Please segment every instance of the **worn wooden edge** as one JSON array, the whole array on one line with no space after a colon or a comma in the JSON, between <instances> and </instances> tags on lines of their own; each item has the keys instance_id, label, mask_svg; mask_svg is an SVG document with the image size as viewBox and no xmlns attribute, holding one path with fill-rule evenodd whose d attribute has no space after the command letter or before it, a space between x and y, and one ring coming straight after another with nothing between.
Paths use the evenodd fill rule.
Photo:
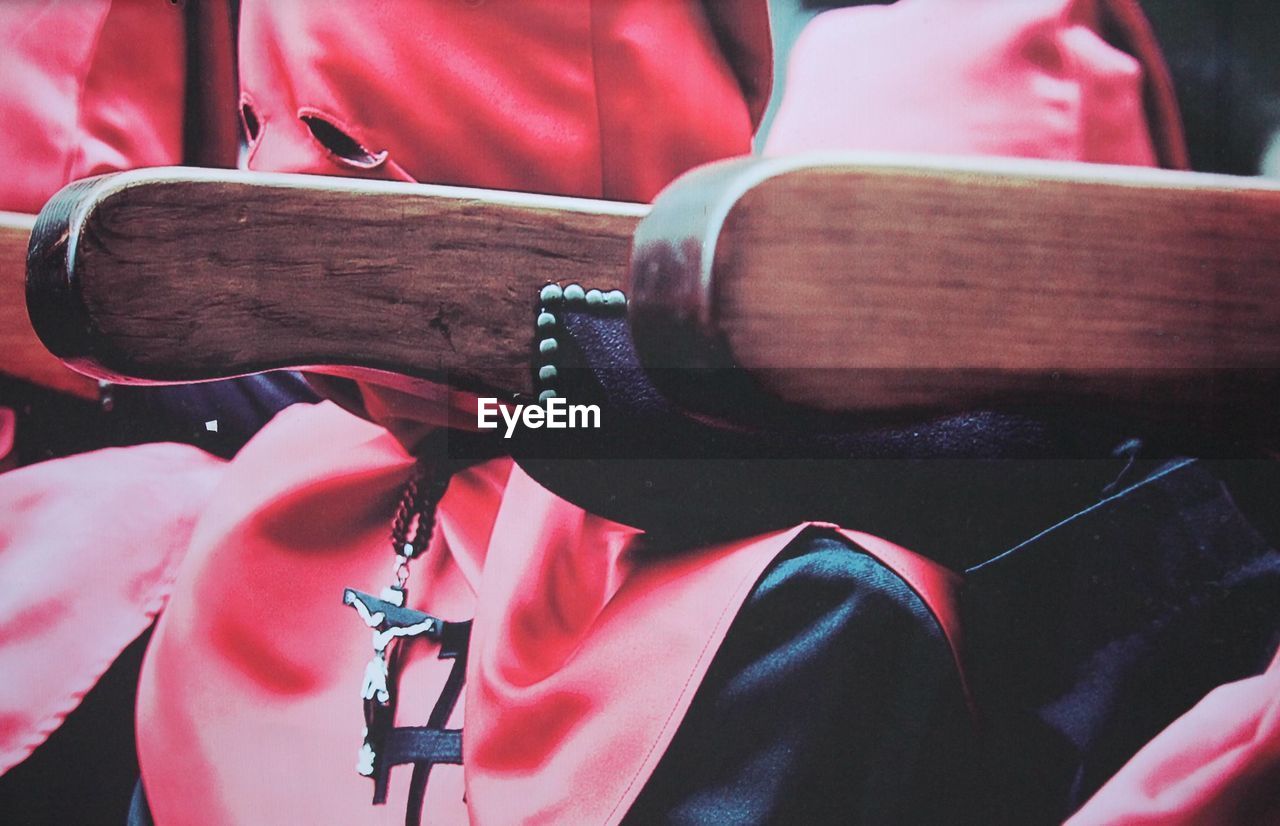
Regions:
<instances>
[{"instance_id":1,"label":"worn wooden edge","mask_svg":"<svg viewBox=\"0 0 1280 826\"><path fill-rule=\"evenodd\" d=\"M33 329L50 352L73 368L76 362L93 352L93 329L80 296L75 275L73 250L83 219L84 206L90 202L102 179L94 178L72 183L55 194L46 204L36 218L31 232L26 260L26 305Z\"/></svg>"},{"instance_id":2,"label":"worn wooden edge","mask_svg":"<svg viewBox=\"0 0 1280 826\"><path fill-rule=\"evenodd\" d=\"M649 209L645 205L504 191L317 176L158 167L115 174L75 183L55 195L38 217L28 257L27 299L35 329L48 348L71 367L91 377L135 384L207 381L273 369L300 369L316 366L379 370L481 389L527 390L536 292L561 273L622 279L633 226ZM337 334L325 328L325 318L308 318L306 307L269 307L258 317L242 314L244 338L255 346L238 346L236 328L213 335L214 348L227 351L209 356L199 333L220 323L218 316L236 296L233 276L277 280L276 293L288 292L288 258L267 247L280 242L271 232L234 236L238 226L250 227L276 204L297 204L300 199L314 202L293 233L321 232L305 223L331 205L328 221L341 220L341 209L354 203L376 212L384 232L403 218L405 232L378 250L391 274L361 273L362 283L379 283L397 296L386 307L396 318ZM463 326L498 330L499 343L481 353L456 350L439 312L458 295L434 288L430 274L434 246L421 238L433 230L413 222L415 213L441 212L440 221L471 220L473 234L485 231L530 232L542 223L559 233L559 249L531 250L531 258L543 257L540 271L521 272L506 262L489 277L485 245L461 253L474 272L451 274L500 299L490 308L475 300ZM320 279L325 293L311 302L340 316L354 279ZM340 272L347 265L340 236L322 251L329 258L308 262L315 268ZM598 229L597 245L577 261L571 248L576 228ZM148 341L148 331L171 334L175 323L191 331L190 362L177 345L160 334ZM285 311L311 334L278 334L269 327ZM149 251L170 249L178 260L168 266L146 261ZM136 294L138 285L154 286L163 296L140 306ZM411 279L412 291L395 290L420 263L424 277ZM283 266L246 268L256 254ZM362 223L356 219L346 232L359 244ZM166 306L164 295L184 296L181 306ZM377 355L361 352L371 340L383 346ZM386 347L389 329L406 341ZM155 278L143 280L129 273L142 267ZM216 226L232 237L205 237ZM420 347L409 327L421 323ZM241 272L231 273L230 257L240 262ZM589 258L616 249L604 262ZM136 288L113 293L117 282ZM172 211L173 221L153 216Z\"/></svg>"},{"instance_id":3,"label":"worn wooden edge","mask_svg":"<svg viewBox=\"0 0 1280 826\"><path fill-rule=\"evenodd\" d=\"M630 280L633 316L639 311L641 323L670 323L709 330L715 323L713 270L716 242L727 215L746 192L773 174L784 174L786 166L755 157L740 157L708 164L688 172L660 192L651 211L638 225L633 241Z\"/></svg>"},{"instance_id":4,"label":"worn wooden edge","mask_svg":"<svg viewBox=\"0 0 1280 826\"><path fill-rule=\"evenodd\" d=\"M21 233L28 238L36 220L36 216L24 213L0 210L0 230L8 236L15 233Z\"/></svg>"}]
</instances>

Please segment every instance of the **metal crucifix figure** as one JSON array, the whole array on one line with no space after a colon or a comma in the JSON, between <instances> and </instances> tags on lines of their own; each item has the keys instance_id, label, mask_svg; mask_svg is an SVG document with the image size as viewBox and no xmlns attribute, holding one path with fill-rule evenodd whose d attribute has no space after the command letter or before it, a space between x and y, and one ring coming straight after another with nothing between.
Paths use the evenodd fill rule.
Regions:
<instances>
[{"instance_id":1,"label":"metal crucifix figure","mask_svg":"<svg viewBox=\"0 0 1280 826\"><path fill-rule=\"evenodd\" d=\"M379 747L383 736L393 725L395 677L391 673L390 649L392 641L423 636L439 641L445 626L442 620L404 606L405 591L391 586L385 589L381 599L354 589L344 589L343 603L353 607L372 632L373 655L365 669L361 692L365 705L366 728L357 768L363 776L373 776Z\"/></svg>"},{"instance_id":2,"label":"metal crucifix figure","mask_svg":"<svg viewBox=\"0 0 1280 826\"><path fill-rule=\"evenodd\" d=\"M471 621L449 622L405 606L406 590L399 586L390 586L378 597L350 588L344 590L343 603L352 607L372 633L373 654L365 669L360 693L364 704L365 728L356 771L374 780L374 804L386 803L391 767L412 762L415 767L410 789L410 822L415 822L431 767L439 763L461 763L461 731L445 728L460 695L464 679ZM425 726L395 727L395 709L397 701L398 665L402 660L404 643L423 637L439 643L438 659L454 659L450 674Z\"/></svg>"}]
</instances>

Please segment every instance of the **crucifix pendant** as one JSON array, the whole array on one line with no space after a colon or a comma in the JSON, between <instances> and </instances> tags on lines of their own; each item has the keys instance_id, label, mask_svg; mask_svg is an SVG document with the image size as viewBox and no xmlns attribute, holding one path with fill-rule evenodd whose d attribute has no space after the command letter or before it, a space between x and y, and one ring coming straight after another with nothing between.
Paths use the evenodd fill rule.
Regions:
<instances>
[{"instance_id":1,"label":"crucifix pendant","mask_svg":"<svg viewBox=\"0 0 1280 826\"><path fill-rule=\"evenodd\" d=\"M462 730L446 728L464 685L471 621L446 621L407 607L407 584L410 562L429 545L435 523L436 507L446 490L448 474L432 476L424 490L426 476L419 474L407 483L392 524L391 539L395 559L394 584L383 589L379 598L352 588L344 589L343 603L353 608L370 632L373 652L364 670L360 689L365 723L357 767L358 773L373 780L373 805L381 805L387 802L390 771L396 765L413 764L406 823L417 826L432 766L443 764L462 764ZM455 661L425 726L395 726L398 684L408 642L424 637L438 643L437 658Z\"/></svg>"},{"instance_id":2,"label":"crucifix pendant","mask_svg":"<svg viewBox=\"0 0 1280 826\"><path fill-rule=\"evenodd\" d=\"M430 615L405 607L405 588L394 586L383 590L381 598L350 588L344 590L343 602L353 608L371 631L373 654L365 668L361 690L365 711L364 739L359 755L357 770L363 776L372 777L376 773L381 746L386 734L393 727L396 688L399 640L408 640L421 636L436 640L442 638L445 622Z\"/></svg>"}]
</instances>

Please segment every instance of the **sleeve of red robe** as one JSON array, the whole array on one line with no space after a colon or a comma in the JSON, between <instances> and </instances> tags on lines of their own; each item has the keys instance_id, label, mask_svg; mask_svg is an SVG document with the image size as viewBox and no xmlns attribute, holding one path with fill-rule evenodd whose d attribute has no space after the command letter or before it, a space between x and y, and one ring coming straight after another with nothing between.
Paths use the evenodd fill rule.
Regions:
<instances>
[{"instance_id":1,"label":"sleeve of red robe","mask_svg":"<svg viewBox=\"0 0 1280 826\"><path fill-rule=\"evenodd\" d=\"M223 462L193 448L168 443L121 449L110 449L31 466L0 475L0 675L0 774L23 760L56 728L128 644L147 627L164 606L196 520L222 474Z\"/></svg>"},{"instance_id":2,"label":"sleeve of red robe","mask_svg":"<svg viewBox=\"0 0 1280 826\"><path fill-rule=\"evenodd\" d=\"M971 0L959 8L927 0L902 0L891 5L841 9L819 15L802 33L792 50L785 93L766 144L766 154L849 149L878 151L1025 157L1137 165L1185 166L1185 149L1167 72L1144 19L1128 0Z\"/></svg>"},{"instance_id":3,"label":"sleeve of red robe","mask_svg":"<svg viewBox=\"0 0 1280 826\"><path fill-rule=\"evenodd\" d=\"M1280 655L1264 674L1219 687L1147 745L1068 822L1067 826L1087 826L1104 823L1120 826L1224 826L1280 822L1280 799L1277 795L1277 778L1280 774Z\"/></svg>"}]
</instances>

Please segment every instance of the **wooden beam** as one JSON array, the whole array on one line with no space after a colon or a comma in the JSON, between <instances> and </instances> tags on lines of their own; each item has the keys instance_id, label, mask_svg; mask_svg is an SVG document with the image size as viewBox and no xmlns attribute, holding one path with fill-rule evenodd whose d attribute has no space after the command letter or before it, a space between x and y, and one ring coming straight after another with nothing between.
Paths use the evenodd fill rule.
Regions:
<instances>
[{"instance_id":1,"label":"wooden beam","mask_svg":"<svg viewBox=\"0 0 1280 826\"><path fill-rule=\"evenodd\" d=\"M638 233L632 271L633 327L647 366L746 367L768 394L798 405L840 412L959 410L1011 404L1083 405L1103 400L1130 410L1183 416L1191 406L1218 417L1246 413L1239 405L1275 402L1280 364L1280 183L1258 179L1080 164L866 155L724 162L686 176L661 195Z\"/></svg>"},{"instance_id":2,"label":"wooden beam","mask_svg":"<svg viewBox=\"0 0 1280 826\"><path fill-rule=\"evenodd\" d=\"M24 290L27 247L35 216L0 211L0 374L90 399L97 398L97 387L95 382L71 370L48 352L38 339L27 316Z\"/></svg>"},{"instance_id":3,"label":"wooden beam","mask_svg":"<svg viewBox=\"0 0 1280 826\"><path fill-rule=\"evenodd\" d=\"M64 188L43 210L34 233L27 299L40 336L55 354L89 375L138 383L198 381L285 367L336 366L379 369L479 389L519 392L530 389L529 361L537 290L549 280L614 287L624 280L632 233L646 206L558 197L338 178L161 168L104 176Z\"/></svg>"},{"instance_id":4,"label":"wooden beam","mask_svg":"<svg viewBox=\"0 0 1280 826\"><path fill-rule=\"evenodd\" d=\"M942 411L1030 404L1082 409L1105 403L1127 414L1189 420L1266 419L1280 392L1280 186L1255 179L1077 164L860 155L724 162L692 172L664 192L654 206L347 179L184 170L130 172L73 185L50 202L34 232L28 297L36 329L55 353L92 375L146 382L204 380L274 368L346 365L510 393L528 391L533 295L548 280L629 289L637 344L651 368L743 368L767 396L822 411L907 417ZM680 402L732 417L744 411L716 408L714 381L702 395L678 390Z\"/></svg>"}]
</instances>

